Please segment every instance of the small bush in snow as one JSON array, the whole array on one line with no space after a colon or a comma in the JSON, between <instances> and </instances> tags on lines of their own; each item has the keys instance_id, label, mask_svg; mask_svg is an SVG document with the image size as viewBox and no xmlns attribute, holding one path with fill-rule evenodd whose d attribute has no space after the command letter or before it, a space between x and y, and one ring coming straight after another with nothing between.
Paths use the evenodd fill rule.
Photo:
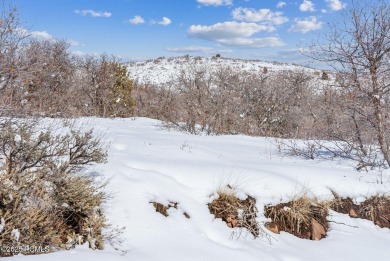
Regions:
<instances>
[{"instance_id":1,"label":"small bush in snow","mask_svg":"<svg viewBox=\"0 0 390 261\"><path fill-rule=\"evenodd\" d=\"M39 246L50 251L72 247L77 243L89 242L91 248L102 249L104 238L102 231L107 225L105 217L100 208L102 202L106 199L106 195L102 190L104 184L98 185L91 177L80 174L81 167L93 163L104 162L107 156L105 150L101 147L99 139L93 137L92 131L86 132L72 129L65 134L56 134L59 130L53 126L45 127L37 120L17 119L2 119L0 125L0 245L4 246L24 249L28 246ZM2 252L0 256L14 254ZM34 252L21 252L25 254L34 254Z\"/></svg>"}]
</instances>

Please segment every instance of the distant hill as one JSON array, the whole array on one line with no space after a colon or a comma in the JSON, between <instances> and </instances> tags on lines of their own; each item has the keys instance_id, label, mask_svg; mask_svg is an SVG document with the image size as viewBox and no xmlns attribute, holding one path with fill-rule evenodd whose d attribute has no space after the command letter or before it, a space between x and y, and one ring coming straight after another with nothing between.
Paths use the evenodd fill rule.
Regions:
<instances>
[{"instance_id":1,"label":"distant hill","mask_svg":"<svg viewBox=\"0 0 390 261\"><path fill-rule=\"evenodd\" d=\"M187 56L173 57L166 58L164 57L142 61L131 62L126 64L131 77L141 83L163 84L172 81L179 75L181 71L194 65L198 67L204 66L209 70L217 70L221 68L229 67L235 71L240 70L251 73L269 73L285 71L303 71L313 75L316 78L321 77L321 71L316 69L293 64L273 62L267 62L256 60L248 60L217 57L196 57L185 55Z\"/></svg>"}]
</instances>

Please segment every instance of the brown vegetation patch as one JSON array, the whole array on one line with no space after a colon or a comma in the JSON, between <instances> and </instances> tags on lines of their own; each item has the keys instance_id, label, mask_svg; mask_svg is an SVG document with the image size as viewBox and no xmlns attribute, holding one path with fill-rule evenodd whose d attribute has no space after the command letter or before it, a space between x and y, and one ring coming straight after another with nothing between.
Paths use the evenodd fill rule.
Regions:
<instances>
[{"instance_id":1,"label":"brown vegetation patch","mask_svg":"<svg viewBox=\"0 0 390 261\"><path fill-rule=\"evenodd\" d=\"M331 203L331 208L335 211L340 213L347 214L353 218L361 218L366 219L372 221L377 225L383 228L390 228L390 198L386 196L373 196L367 199L360 204L355 204L351 198L342 198L336 195L335 194L335 199Z\"/></svg>"},{"instance_id":2,"label":"brown vegetation patch","mask_svg":"<svg viewBox=\"0 0 390 261\"><path fill-rule=\"evenodd\" d=\"M265 206L265 216L272 219L272 227L277 227L279 231L284 231L292 234L300 238L315 240L319 240L326 236L326 233L328 226L326 219L328 212L326 207L315 200L305 197L301 197L293 200L287 203L282 203L275 206Z\"/></svg>"},{"instance_id":3,"label":"brown vegetation patch","mask_svg":"<svg viewBox=\"0 0 390 261\"><path fill-rule=\"evenodd\" d=\"M156 211L157 212L161 214L166 217L168 217L169 216L168 211L171 208L179 209L179 203L170 201L167 206L158 202L150 202L154 207ZM188 219L190 219L190 215L186 212L183 211L183 215Z\"/></svg>"},{"instance_id":4,"label":"brown vegetation patch","mask_svg":"<svg viewBox=\"0 0 390 261\"><path fill-rule=\"evenodd\" d=\"M254 237L259 236L260 232L260 228L256 220L258 209L257 211L256 204L256 199L250 196L243 200L238 199L233 193L218 192L219 197L207 205L211 213L217 218L221 218L230 228L241 227L248 229Z\"/></svg>"},{"instance_id":5,"label":"brown vegetation patch","mask_svg":"<svg viewBox=\"0 0 390 261\"><path fill-rule=\"evenodd\" d=\"M335 198L330 204L330 208L335 211L340 213L347 214L351 217L353 218L357 218L358 217L359 207L358 205L354 203L352 199L348 197L349 198L341 198L337 196L335 196Z\"/></svg>"}]
</instances>

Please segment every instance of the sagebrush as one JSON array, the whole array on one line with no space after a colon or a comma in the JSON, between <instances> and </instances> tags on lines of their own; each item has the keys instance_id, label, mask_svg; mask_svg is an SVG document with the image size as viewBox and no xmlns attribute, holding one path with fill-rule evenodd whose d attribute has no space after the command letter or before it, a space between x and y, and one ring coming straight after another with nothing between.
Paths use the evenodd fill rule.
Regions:
<instances>
[{"instance_id":1,"label":"sagebrush","mask_svg":"<svg viewBox=\"0 0 390 261\"><path fill-rule=\"evenodd\" d=\"M107 195L103 190L105 183L99 182L92 177L81 172L82 168L89 164L105 162L107 155L99 139L94 137L92 131L85 132L68 126L69 130L62 133L62 128L66 128L57 124L44 124L36 119L0 119L0 219L2 224L0 231L0 245L17 247L30 246L38 246L47 247L52 251L59 249L71 248L77 243L88 242L90 247L94 249L102 249L104 245L104 235L102 231L108 225L100 205L107 199ZM0 253L0 255L8 255L11 253ZM29 251L22 254L34 254Z\"/></svg>"}]
</instances>

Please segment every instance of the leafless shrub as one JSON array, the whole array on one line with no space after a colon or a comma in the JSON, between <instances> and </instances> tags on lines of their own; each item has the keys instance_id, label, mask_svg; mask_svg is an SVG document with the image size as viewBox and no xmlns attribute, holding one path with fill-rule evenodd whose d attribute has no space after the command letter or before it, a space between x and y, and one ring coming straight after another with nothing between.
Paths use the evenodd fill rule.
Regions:
<instances>
[{"instance_id":1,"label":"leafless shrub","mask_svg":"<svg viewBox=\"0 0 390 261\"><path fill-rule=\"evenodd\" d=\"M280 153L287 156L300 157L313 160L318 159L334 160L335 159L348 159L357 162L356 171L365 170L367 171L374 168L382 167L385 163L378 146L370 144L364 144L362 147L358 146L354 143L348 141L334 140L327 141L321 140L299 140L289 139L285 140L281 139L276 139L271 142L275 145Z\"/></svg>"},{"instance_id":2,"label":"leafless shrub","mask_svg":"<svg viewBox=\"0 0 390 261\"><path fill-rule=\"evenodd\" d=\"M68 52L69 45L66 41L62 40L55 41L51 40L38 41L34 40L29 42L27 46L20 52L23 57L23 73L18 75L19 87L19 96L14 97L14 109L24 111L32 111L36 114L51 116L64 116L72 113L72 100L71 93L73 81L73 76L75 72L75 62L73 56Z\"/></svg>"},{"instance_id":3,"label":"leafless shrub","mask_svg":"<svg viewBox=\"0 0 390 261\"><path fill-rule=\"evenodd\" d=\"M320 142L318 141L303 141L300 143L296 140L283 140L279 139L274 141L274 143L278 149L280 153L281 153L288 156L301 157L312 160L321 156L321 152L322 146Z\"/></svg>"},{"instance_id":4,"label":"leafless shrub","mask_svg":"<svg viewBox=\"0 0 390 261\"><path fill-rule=\"evenodd\" d=\"M156 118L178 127L182 127L191 133L204 132L210 134L235 134L242 133L252 135L259 135L288 137L294 134L303 136L311 129L309 125L313 123L312 106L315 102L313 98L315 92L309 88L310 77L302 72L287 72L268 74L254 74L236 71L222 65L218 68L208 68L204 65L195 65L182 70L177 80L173 80L168 86L162 86L140 85L135 88L137 107L136 115Z\"/></svg>"},{"instance_id":5,"label":"leafless shrub","mask_svg":"<svg viewBox=\"0 0 390 261\"><path fill-rule=\"evenodd\" d=\"M177 123L179 118L178 114L179 112L177 106L177 96L175 92L171 89L153 85L149 84L144 85L140 84L135 84L133 95L135 102L134 114L141 117L149 117L171 123Z\"/></svg>"}]
</instances>

